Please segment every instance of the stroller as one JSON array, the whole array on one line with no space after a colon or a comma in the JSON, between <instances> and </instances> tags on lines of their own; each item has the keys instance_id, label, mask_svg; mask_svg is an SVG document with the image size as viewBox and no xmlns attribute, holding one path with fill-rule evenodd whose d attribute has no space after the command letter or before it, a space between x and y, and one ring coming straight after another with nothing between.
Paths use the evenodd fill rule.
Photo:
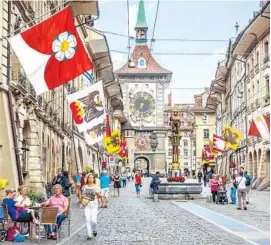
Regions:
<instances>
[{"instance_id":1,"label":"stroller","mask_svg":"<svg viewBox=\"0 0 271 245\"><path fill-rule=\"evenodd\" d=\"M224 185L219 185L218 188L217 193L216 204L220 203L224 204L226 202L228 205L228 200L226 186Z\"/></svg>"},{"instance_id":2,"label":"stroller","mask_svg":"<svg viewBox=\"0 0 271 245\"><path fill-rule=\"evenodd\" d=\"M7 236L6 222L5 218L4 209L2 205L0 203L0 242L4 242L6 240Z\"/></svg>"}]
</instances>

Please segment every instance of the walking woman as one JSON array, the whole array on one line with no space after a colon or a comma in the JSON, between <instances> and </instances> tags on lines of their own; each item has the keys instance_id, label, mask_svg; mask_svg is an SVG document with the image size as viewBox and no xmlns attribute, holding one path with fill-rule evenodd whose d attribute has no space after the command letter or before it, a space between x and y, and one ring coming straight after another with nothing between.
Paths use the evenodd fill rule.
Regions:
<instances>
[{"instance_id":1,"label":"walking woman","mask_svg":"<svg viewBox=\"0 0 271 245\"><path fill-rule=\"evenodd\" d=\"M119 198L120 194L120 187L121 189L120 177L118 173L116 173L113 178L114 184L114 198L116 195L116 191L117 189L118 196Z\"/></svg>"},{"instance_id":2,"label":"walking woman","mask_svg":"<svg viewBox=\"0 0 271 245\"><path fill-rule=\"evenodd\" d=\"M86 220L87 234L88 235L87 240L91 240L93 236L96 237L97 235L97 226L98 206L98 198L102 197L100 189L100 186L97 186L95 177L93 173L91 173L87 175L86 182L82 189L80 197L81 203L84 207L84 212Z\"/></svg>"},{"instance_id":3,"label":"walking woman","mask_svg":"<svg viewBox=\"0 0 271 245\"><path fill-rule=\"evenodd\" d=\"M137 197L141 196L140 195L140 189L142 185L142 181L141 176L139 172L136 172L135 179L135 186Z\"/></svg>"}]
</instances>

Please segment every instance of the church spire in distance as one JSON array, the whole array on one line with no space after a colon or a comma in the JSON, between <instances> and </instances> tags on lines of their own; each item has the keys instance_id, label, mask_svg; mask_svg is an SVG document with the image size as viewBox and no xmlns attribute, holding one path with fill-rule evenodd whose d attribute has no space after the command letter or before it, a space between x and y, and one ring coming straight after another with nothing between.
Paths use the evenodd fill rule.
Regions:
<instances>
[{"instance_id":1,"label":"church spire in distance","mask_svg":"<svg viewBox=\"0 0 271 245\"><path fill-rule=\"evenodd\" d=\"M138 10L137 16L137 20L135 28L136 32L136 43L143 44L147 43L147 33L148 27L147 25L145 12L144 1L142 0L140 0Z\"/></svg>"}]
</instances>

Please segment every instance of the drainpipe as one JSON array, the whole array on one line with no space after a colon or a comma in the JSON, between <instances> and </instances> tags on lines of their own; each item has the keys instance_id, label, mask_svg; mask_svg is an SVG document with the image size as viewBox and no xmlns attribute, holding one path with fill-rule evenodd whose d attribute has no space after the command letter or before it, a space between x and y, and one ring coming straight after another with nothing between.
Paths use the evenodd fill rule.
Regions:
<instances>
[{"instance_id":1,"label":"drainpipe","mask_svg":"<svg viewBox=\"0 0 271 245\"><path fill-rule=\"evenodd\" d=\"M14 116L14 112L12 102L12 93L10 89L11 71L11 48L9 42L7 44L7 79L8 91L7 93L8 97L8 101L10 116L11 119L12 133L14 145L14 149L15 153L17 170L19 185L22 185L23 183L21 167L19 152L18 145L17 137L16 132L16 126ZM11 6L12 2L10 1L8 1L8 33L12 32L11 31L11 13L12 9Z\"/></svg>"}]
</instances>

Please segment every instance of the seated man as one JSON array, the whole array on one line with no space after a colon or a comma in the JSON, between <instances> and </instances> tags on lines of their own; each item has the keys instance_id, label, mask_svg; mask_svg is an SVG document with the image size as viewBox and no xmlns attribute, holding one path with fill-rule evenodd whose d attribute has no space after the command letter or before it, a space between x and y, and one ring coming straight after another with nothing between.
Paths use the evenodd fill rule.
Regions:
<instances>
[{"instance_id":1,"label":"seated man","mask_svg":"<svg viewBox=\"0 0 271 245\"><path fill-rule=\"evenodd\" d=\"M25 204L18 203L14 200L16 195L14 190L7 189L9 190L6 190L6 195L7 197L3 199L3 204L7 206L8 212L9 215L12 220L12 221L23 222L32 222L36 224L38 224L39 223L37 219L35 217L34 211L29 209L26 209L27 205Z\"/></svg>"},{"instance_id":2,"label":"seated man","mask_svg":"<svg viewBox=\"0 0 271 245\"><path fill-rule=\"evenodd\" d=\"M58 209L57 223L58 229L59 229L62 223L66 217L66 212L68 211L69 201L68 203L68 198L63 195L62 193L62 189L61 185L57 184L55 186L54 184L54 189L55 195L51 196L47 201L41 204L43 206L50 206L57 207ZM53 231L50 225L45 225L45 228L47 232L47 235L48 239L52 239L56 240L56 226Z\"/></svg>"}]
</instances>

